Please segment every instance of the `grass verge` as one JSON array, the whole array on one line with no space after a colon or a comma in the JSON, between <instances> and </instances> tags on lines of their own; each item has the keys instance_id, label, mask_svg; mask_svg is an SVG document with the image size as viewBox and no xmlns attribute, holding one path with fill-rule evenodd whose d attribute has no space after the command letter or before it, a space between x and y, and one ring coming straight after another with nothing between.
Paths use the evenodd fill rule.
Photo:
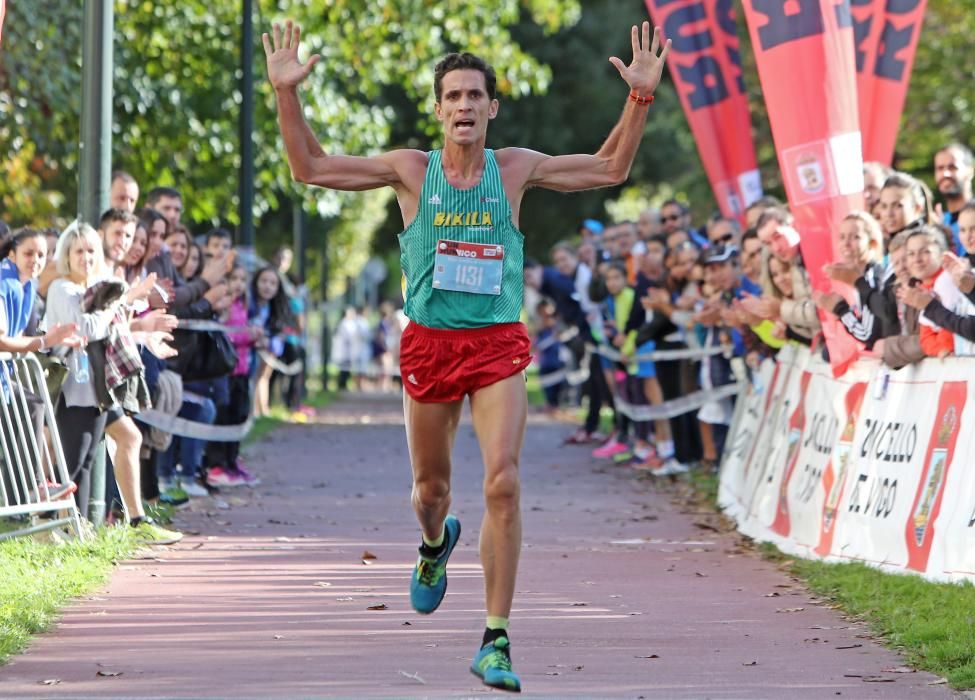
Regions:
<instances>
[{"instance_id":1,"label":"grass verge","mask_svg":"<svg viewBox=\"0 0 975 700\"><path fill-rule=\"evenodd\" d=\"M779 562L800 579L818 596L835 604L846 614L863 621L875 636L902 653L911 666L944 677L953 688L963 690L975 688L975 586L968 584L945 584L932 582L913 575L887 573L859 563L837 564L789 557L770 544L764 543L757 548L763 557ZM702 501L716 507L718 475L691 473L690 485Z\"/></svg>"},{"instance_id":2,"label":"grass verge","mask_svg":"<svg viewBox=\"0 0 975 700\"><path fill-rule=\"evenodd\" d=\"M128 527L107 527L100 530L94 538L86 542L53 543L25 537L0 542L0 655L0 665L28 645L31 635L44 631L55 620L61 606L74 597L85 593L104 583L113 565L118 561L129 557L138 547Z\"/></svg>"}]
</instances>

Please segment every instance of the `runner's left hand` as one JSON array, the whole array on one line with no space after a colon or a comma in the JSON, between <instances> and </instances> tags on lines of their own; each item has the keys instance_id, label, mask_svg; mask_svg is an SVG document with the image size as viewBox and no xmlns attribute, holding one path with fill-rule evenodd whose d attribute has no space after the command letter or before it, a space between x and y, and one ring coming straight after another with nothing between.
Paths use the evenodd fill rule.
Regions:
<instances>
[{"instance_id":1,"label":"runner's left hand","mask_svg":"<svg viewBox=\"0 0 975 700\"><path fill-rule=\"evenodd\" d=\"M647 97L653 94L661 79L663 68L671 47L671 40L667 40L660 50L662 31L660 27L654 29L651 42L650 23L645 21L642 25L642 32L634 25L631 30L631 40L633 52L633 59L627 67L620 58L613 56L609 60L617 69L632 91L641 97Z\"/></svg>"}]
</instances>

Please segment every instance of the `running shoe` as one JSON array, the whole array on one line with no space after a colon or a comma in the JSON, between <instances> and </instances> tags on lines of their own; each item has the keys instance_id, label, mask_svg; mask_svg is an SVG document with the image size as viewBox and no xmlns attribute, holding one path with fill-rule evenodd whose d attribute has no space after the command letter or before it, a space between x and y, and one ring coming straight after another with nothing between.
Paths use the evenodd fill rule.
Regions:
<instances>
[{"instance_id":1,"label":"running shoe","mask_svg":"<svg viewBox=\"0 0 975 700\"><path fill-rule=\"evenodd\" d=\"M500 637L493 642L484 645L475 656L472 662L471 669L472 673L482 679L485 685L496 688L520 693L521 689L520 679L511 669L510 646L509 640L505 637Z\"/></svg>"},{"instance_id":2,"label":"running shoe","mask_svg":"<svg viewBox=\"0 0 975 700\"><path fill-rule=\"evenodd\" d=\"M189 501L189 496L178 484L171 484L168 488L160 491L159 502L165 504L178 508L186 505Z\"/></svg>"},{"instance_id":3,"label":"running shoe","mask_svg":"<svg viewBox=\"0 0 975 700\"><path fill-rule=\"evenodd\" d=\"M141 543L151 545L169 545L174 544L183 539L183 534L179 532L163 528L154 522L151 518L144 517L137 525L133 526L137 538Z\"/></svg>"},{"instance_id":4,"label":"running shoe","mask_svg":"<svg viewBox=\"0 0 975 700\"><path fill-rule=\"evenodd\" d=\"M242 478L245 485L252 487L259 485L261 482L260 478L254 475L247 469L242 460L238 457L235 462L232 471Z\"/></svg>"},{"instance_id":5,"label":"running shoe","mask_svg":"<svg viewBox=\"0 0 975 700\"><path fill-rule=\"evenodd\" d=\"M594 441L592 434L588 433L584 428L579 428L564 440L564 444L577 445L581 445L588 444Z\"/></svg>"},{"instance_id":6,"label":"running shoe","mask_svg":"<svg viewBox=\"0 0 975 700\"><path fill-rule=\"evenodd\" d=\"M597 459L610 458L620 453L630 450L626 444L613 439L611 440L601 447L597 448L592 452L592 456Z\"/></svg>"},{"instance_id":7,"label":"running shoe","mask_svg":"<svg viewBox=\"0 0 975 700\"><path fill-rule=\"evenodd\" d=\"M676 458L671 457L664 461L662 465L654 469L650 470L651 475L659 477L666 476L671 476L689 473L689 468L685 465L677 461Z\"/></svg>"},{"instance_id":8,"label":"running shoe","mask_svg":"<svg viewBox=\"0 0 975 700\"><path fill-rule=\"evenodd\" d=\"M439 558L431 560L420 556L414 569L410 589L411 606L420 614L429 614L435 611L443 600L447 587L446 565L451 552L458 542L461 531L460 521L454 515L448 515L444 524L444 550Z\"/></svg>"},{"instance_id":9,"label":"running shoe","mask_svg":"<svg viewBox=\"0 0 975 700\"><path fill-rule=\"evenodd\" d=\"M219 466L213 466L207 472L206 483L212 487L231 487L240 486L245 484L244 478L235 472L237 471Z\"/></svg>"},{"instance_id":10,"label":"running shoe","mask_svg":"<svg viewBox=\"0 0 975 700\"><path fill-rule=\"evenodd\" d=\"M181 478L179 484L182 491L189 497L204 497L209 496L209 491L194 478Z\"/></svg>"}]
</instances>

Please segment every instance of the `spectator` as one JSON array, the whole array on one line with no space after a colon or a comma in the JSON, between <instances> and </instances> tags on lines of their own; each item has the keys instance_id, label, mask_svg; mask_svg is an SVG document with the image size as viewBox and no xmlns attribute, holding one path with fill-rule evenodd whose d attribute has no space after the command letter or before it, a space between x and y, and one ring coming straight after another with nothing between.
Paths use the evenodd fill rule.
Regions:
<instances>
[{"instance_id":1,"label":"spectator","mask_svg":"<svg viewBox=\"0 0 975 700\"><path fill-rule=\"evenodd\" d=\"M135 178L130 174L122 170L117 170L112 173L109 197L109 206L129 213L134 213L139 196L139 187Z\"/></svg>"},{"instance_id":2,"label":"spectator","mask_svg":"<svg viewBox=\"0 0 975 700\"><path fill-rule=\"evenodd\" d=\"M653 208L649 208L641 211L637 223L637 227L639 239L645 242L653 238L659 237L663 232L663 228L660 211Z\"/></svg>"},{"instance_id":3,"label":"spectator","mask_svg":"<svg viewBox=\"0 0 975 700\"><path fill-rule=\"evenodd\" d=\"M539 380L543 387L547 412L554 413L559 409L562 396L567 387L565 379L552 383L548 381L555 375L564 370L565 364L562 358L562 344L559 339L558 318L555 307L550 301L544 300L538 303L537 314L539 321L539 328L535 341L535 353L539 368Z\"/></svg>"},{"instance_id":4,"label":"spectator","mask_svg":"<svg viewBox=\"0 0 975 700\"><path fill-rule=\"evenodd\" d=\"M125 261L125 275L128 283L132 284L144 278L147 274L145 267L150 253L147 227L141 218L137 223L130 248Z\"/></svg>"},{"instance_id":5,"label":"spectator","mask_svg":"<svg viewBox=\"0 0 975 700\"><path fill-rule=\"evenodd\" d=\"M206 257L219 259L223 259L232 249L233 241L230 231L219 227L211 230L207 233L205 241L205 251Z\"/></svg>"},{"instance_id":6,"label":"spectator","mask_svg":"<svg viewBox=\"0 0 975 700\"><path fill-rule=\"evenodd\" d=\"M196 279L202 270L202 265L204 258L204 253L198 243L191 242L188 249L186 260L179 271L185 281L190 282Z\"/></svg>"},{"instance_id":7,"label":"spectator","mask_svg":"<svg viewBox=\"0 0 975 700\"><path fill-rule=\"evenodd\" d=\"M254 275L251 287L251 305L249 316L253 324L263 329L265 339L257 347L267 350L274 359L280 359L284 353L285 337L290 329L294 329L295 323L288 298L281 283L280 275L273 266L265 266ZM260 358L252 371L255 373L254 398L254 417L270 415L270 379L274 368Z\"/></svg>"},{"instance_id":8,"label":"spectator","mask_svg":"<svg viewBox=\"0 0 975 700\"><path fill-rule=\"evenodd\" d=\"M934 177L936 188L943 198L945 206L941 222L950 227L953 235L952 242L956 253L963 254L967 252L959 237L959 216L962 209L973 197L973 179L975 172L973 165L973 154L970 148L960 143L950 143L934 155Z\"/></svg>"},{"instance_id":9,"label":"spectator","mask_svg":"<svg viewBox=\"0 0 975 700\"><path fill-rule=\"evenodd\" d=\"M751 203L746 209L746 228L757 228L760 219L766 210L774 208L782 209L782 202L773 196L766 195Z\"/></svg>"},{"instance_id":10,"label":"spectator","mask_svg":"<svg viewBox=\"0 0 975 700\"><path fill-rule=\"evenodd\" d=\"M308 409L303 409L302 402L305 392L305 376L304 367L306 360L306 322L307 292L301 280L297 279L290 271L295 257L293 251L287 247L280 247L272 257L272 264L276 267L287 298L294 321L285 338L285 346L282 361L288 364L299 363L299 372L286 376L276 371L271 378L271 394L275 394L275 387L279 381L283 384L282 397L284 405L294 414L302 414L293 417L303 420L302 415L307 413Z\"/></svg>"},{"instance_id":11,"label":"spectator","mask_svg":"<svg viewBox=\"0 0 975 700\"><path fill-rule=\"evenodd\" d=\"M116 442L115 474L129 521L144 541L153 544L170 544L182 538L182 534L161 528L145 515L141 499L139 462L140 432L119 404L101 408L88 368L87 353L83 348L72 350L73 361L69 363L74 369L65 379L56 410L58 425L71 427L62 431L63 447L70 475L79 488L76 496L81 511L86 514L91 493L90 471L103 436L106 432ZM86 290L107 273L102 241L96 232L87 225L82 224L65 232L60 239L57 253L58 269L62 276L50 285L45 321L49 329L65 323L77 324L80 334L90 342L107 338L113 325L120 325L120 309L114 303L102 309L88 311L85 307ZM123 301L130 303L147 294L151 285L144 282L124 294Z\"/></svg>"},{"instance_id":12,"label":"spectator","mask_svg":"<svg viewBox=\"0 0 975 700\"><path fill-rule=\"evenodd\" d=\"M927 222L927 199L922 184L911 176L904 173L895 172L885 182L880 194L880 198L876 206L879 221L885 234L885 240L889 240L902 231L918 227Z\"/></svg>"},{"instance_id":13,"label":"spectator","mask_svg":"<svg viewBox=\"0 0 975 700\"><path fill-rule=\"evenodd\" d=\"M176 227L180 222L183 209L182 196L178 190L170 187L156 187L149 191L146 200L146 207L157 211L163 215L167 221L170 228Z\"/></svg>"},{"instance_id":14,"label":"spectator","mask_svg":"<svg viewBox=\"0 0 975 700\"><path fill-rule=\"evenodd\" d=\"M864 181L864 190L865 208L868 213L875 217L878 217L877 206L879 203L880 193L887 178L895 172L890 168L878 162L865 162L863 167Z\"/></svg>"},{"instance_id":15,"label":"spectator","mask_svg":"<svg viewBox=\"0 0 975 700\"><path fill-rule=\"evenodd\" d=\"M236 367L229 379L228 400L218 407L215 425L242 425L248 418L251 408L250 385L250 371L251 351L264 340L264 328L249 324L248 314L249 306L247 291L248 287L246 270L241 263L235 262L229 278L229 288L232 301L223 321L232 327L248 329L231 331L227 335L234 344L238 359ZM206 447L207 483L219 486L234 486L240 484L255 486L261 481L249 471L240 457L240 442L212 442Z\"/></svg>"},{"instance_id":16,"label":"spectator","mask_svg":"<svg viewBox=\"0 0 975 700\"><path fill-rule=\"evenodd\" d=\"M745 293L752 295L761 295L762 243L755 228L750 228L742 234L741 247L741 263L742 277L741 284Z\"/></svg>"},{"instance_id":17,"label":"spectator","mask_svg":"<svg viewBox=\"0 0 975 700\"><path fill-rule=\"evenodd\" d=\"M719 213L715 213L709 220L706 227L707 237L710 245L720 244L740 246L741 231L737 221L732 220L725 217Z\"/></svg>"}]
</instances>

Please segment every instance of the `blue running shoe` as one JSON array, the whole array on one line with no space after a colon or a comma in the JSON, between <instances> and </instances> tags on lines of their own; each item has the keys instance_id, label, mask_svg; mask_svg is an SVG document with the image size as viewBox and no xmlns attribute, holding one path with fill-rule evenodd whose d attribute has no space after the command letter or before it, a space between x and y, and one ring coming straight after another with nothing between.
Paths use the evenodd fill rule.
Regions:
<instances>
[{"instance_id":1,"label":"blue running shoe","mask_svg":"<svg viewBox=\"0 0 975 700\"><path fill-rule=\"evenodd\" d=\"M474 657L471 667L471 672L482 679L485 685L504 690L515 692L521 692L520 678L511 670L510 645L509 640L505 637L499 637L494 642L484 645Z\"/></svg>"},{"instance_id":2,"label":"blue running shoe","mask_svg":"<svg viewBox=\"0 0 975 700\"><path fill-rule=\"evenodd\" d=\"M420 556L414 569L410 589L411 604L414 610L422 614L430 614L437 609L444 598L447 586L446 564L451 553L458 541L461 531L460 521L454 515L448 515L444 523L445 548L443 554L435 560L426 559Z\"/></svg>"}]
</instances>

